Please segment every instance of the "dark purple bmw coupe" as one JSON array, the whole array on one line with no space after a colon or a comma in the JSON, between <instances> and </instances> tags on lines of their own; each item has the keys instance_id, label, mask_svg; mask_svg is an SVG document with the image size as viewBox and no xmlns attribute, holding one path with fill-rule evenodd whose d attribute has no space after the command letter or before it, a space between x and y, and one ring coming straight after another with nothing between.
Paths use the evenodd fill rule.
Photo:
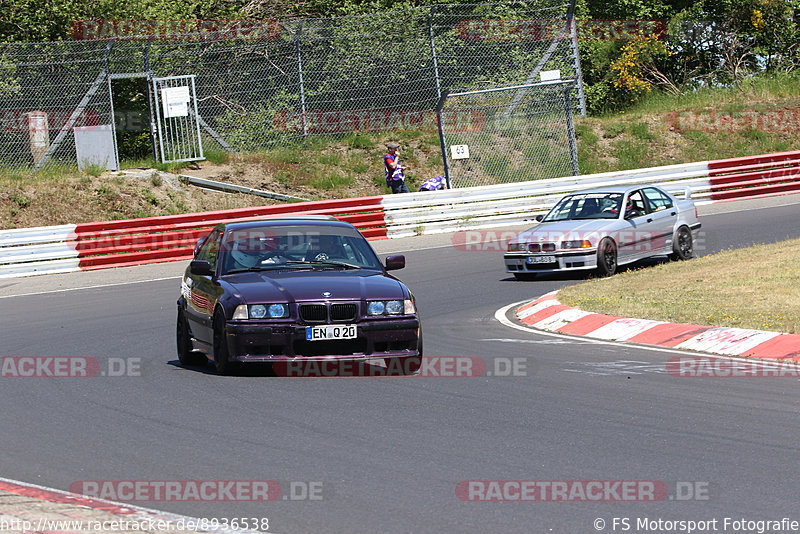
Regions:
<instances>
[{"instance_id":1,"label":"dark purple bmw coupe","mask_svg":"<svg viewBox=\"0 0 800 534\"><path fill-rule=\"evenodd\" d=\"M305 216L218 225L196 245L194 258L182 279L177 318L177 348L181 364L202 364L211 358L220 374L229 374L235 364L247 362L301 362L351 360L365 362L385 359L387 366L406 374L418 372L422 356L422 343L420 323L413 296L405 285L386 271L405 267L405 256L388 256L384 266L366 239L351 224L326 216Z\"/></svg>"}]
</instances>

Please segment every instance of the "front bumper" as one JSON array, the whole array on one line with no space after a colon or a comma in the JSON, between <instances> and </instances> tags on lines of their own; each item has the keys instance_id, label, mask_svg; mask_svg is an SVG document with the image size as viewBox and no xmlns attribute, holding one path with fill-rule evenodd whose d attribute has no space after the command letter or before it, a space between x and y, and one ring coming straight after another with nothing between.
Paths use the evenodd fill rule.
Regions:
<instances>
[{"instance_id":1,"label":"front bumper","mask_svg":"<svg viewBox=\"0 0 800 534\"><path fill-rule=\"evenodd\" d=\"M251 321L229 321L226 326L227 339L230 359L234 361L251 362L327 361L333 358L360 361L366 361L418 355L419 319L415 317L398 318L375 320L364 320L356 322L357 337L349 340L328 340L306 341L306 327L315 325L307 325L294 322L274 323L255 323Z\"/></svg>"},{"instance_id":2,"label":"front bumper","mask_svg":"<svg viewBox=\"0 0 800 534\"><path fill-rule=\"evenodd\" d=\"M543 253L519 252L510 252L503 255L507 273L543 273L565 271L591 270L597 268L597 253L596 248L588 248L575 252L559 252ZM551 256L555 261L544 263L539 263L534 259L528 258L546 258Z\"/></svg>"}]
</instances>

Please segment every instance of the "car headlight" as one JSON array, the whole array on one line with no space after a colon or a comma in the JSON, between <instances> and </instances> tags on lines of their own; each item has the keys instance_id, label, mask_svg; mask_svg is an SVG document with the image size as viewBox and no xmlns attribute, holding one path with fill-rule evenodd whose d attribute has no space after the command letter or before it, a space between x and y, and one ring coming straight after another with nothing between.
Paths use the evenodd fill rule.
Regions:
<instances>
[{"instance_id":1,"label":"car headlight","mask_svg":"<svg viewBox=\"0 0 800 534\"><path fill-rule=\"evenodd\" d=\"M508 247L508 251L516 251L523 250L524 248L524 244L518 243L509 243Z\"/></svg>"},{"instance_id":2,"label":"car headlight","mask_svg":"<svg viewBox=\"0 0 800 534\"><path fill-rule=\"evenodd\" d=\"M260 319L269 318L274 319L281 318L285 318L289 316L288 304L259 304L247 305L241 304L235 310L232 319L235 320Z\"/></svg>"},{"instance_id":3,"label":"car headlight","mask_svg":"<svg viewBox=\"0 0 800 534\"><path fill-rule=\"evenodd\" d=\"M395 315L406 314L408 315L416 313L414 303L409 299L404 300L372 301L368 302L367 309L367 315L371 316L386 315Z\"/></svg>"},{"instance_id":4,"label":"car headlight","mask_svg":"<svg viewBox=\"0 0 800 534\"><path fill-rule=\"evenodd\" d=\"M390 301L386 301L385 312L390 315L395 315L400 314L404 311L404 306L403 301L397 300Z\"/></svg>"},{"instance_id":5,"label":"car headlight","mask_svg":"<svg viewBox=\"0 0 800 534\"><path fill-rule=\"evenodd\" d=\"M383 301L374 301L368 303L367 310L367 315L382 315L385 309L385 305Z\"/></svg>"},{"instance_id":6,"label":"car headlight","mask_svg":"<svg viewBox=\"0 0 800 534\"><path fill-rule=\"evenodd\" d=\"M591 248L592 246L591 242L587 240L573 240L571 241L563 241L561 244L561 248L564 249Z\"/></svg>"},{"instance_id":7,"label":"car headlight","mask_svg":"<svg viewBox=\"0 0 800 534\"><path fill-rule=\"evenodd\" d=\"M289 310L287 304L273 304L268 307L268 314L270 318L285 318L289 316Z\"/></svg>"},{"instance_id":8,"label":"car headlight","mask_svg":"<svg viewBox=\"0 0 800 534\"><path fill-rule=\"evenodd\" d=\"M249 306L249 317L256 319L261 319L267 316L267 307L258 303L257 305L253 305Z\"/></svg>"}]
</instances>

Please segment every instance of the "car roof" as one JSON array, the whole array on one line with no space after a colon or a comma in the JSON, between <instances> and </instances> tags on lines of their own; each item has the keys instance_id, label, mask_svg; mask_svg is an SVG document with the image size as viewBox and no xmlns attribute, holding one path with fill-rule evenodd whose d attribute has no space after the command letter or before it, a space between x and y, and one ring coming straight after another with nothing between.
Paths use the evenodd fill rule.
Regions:
<instances>
[{"instance_id":1,"label":"car roof","mask_svg":"<svg viewBox=\"0 0 800 534\"><path fill-rule=\"evenodd\" d=\"M658 187L651 184L636 184L634 185L620 185L589 189L577 191L568 194L568 195L577 194L592 194L615 193L625 193L648 187Z\"/></svg>"},{"instance_id":2,"label":"car roof","mask_svg":"<svg viewBox=\"0 0 800 534\"><path fill-rule=\"evenodd\" d=\"M353 228L351 224L344 221L341 221L330 215L289 215L250 221L236 222L226 223L222 225L226 230L242 230L256 227L273 226L296 225L339 227Z\"/></svg>"}]
</instances>

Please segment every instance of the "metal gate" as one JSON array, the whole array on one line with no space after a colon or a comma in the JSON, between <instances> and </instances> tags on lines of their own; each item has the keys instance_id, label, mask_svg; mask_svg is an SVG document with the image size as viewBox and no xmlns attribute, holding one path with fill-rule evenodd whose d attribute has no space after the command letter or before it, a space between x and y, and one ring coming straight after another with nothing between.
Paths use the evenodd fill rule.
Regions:
<instances>
[{"instance_id":1,"label":"metal gate","mask_svg":"<svg viewBox=\"0 0 800 534\"><path fill-rule=\"evenodd\" d=\"M204 159L202 141L200 134L200 122L198 118L194 75L152 78L152 87L156 120L158 142L157 146L161 163L195 161Z\"/></svg>"},{"instance_id":2,"label":"metal gate","mask_svg":"<svg viewBox=\"0 0 800 534\"><path fill-rule=\"evenodd\" d=\"M574 103L575 80L556 80L515 86L484 89L443 95L437 106L438 121L444 168L449 187L454 188L519 182L579 174L576 143L572 112Z\"/></svg>"}]
</instances>

